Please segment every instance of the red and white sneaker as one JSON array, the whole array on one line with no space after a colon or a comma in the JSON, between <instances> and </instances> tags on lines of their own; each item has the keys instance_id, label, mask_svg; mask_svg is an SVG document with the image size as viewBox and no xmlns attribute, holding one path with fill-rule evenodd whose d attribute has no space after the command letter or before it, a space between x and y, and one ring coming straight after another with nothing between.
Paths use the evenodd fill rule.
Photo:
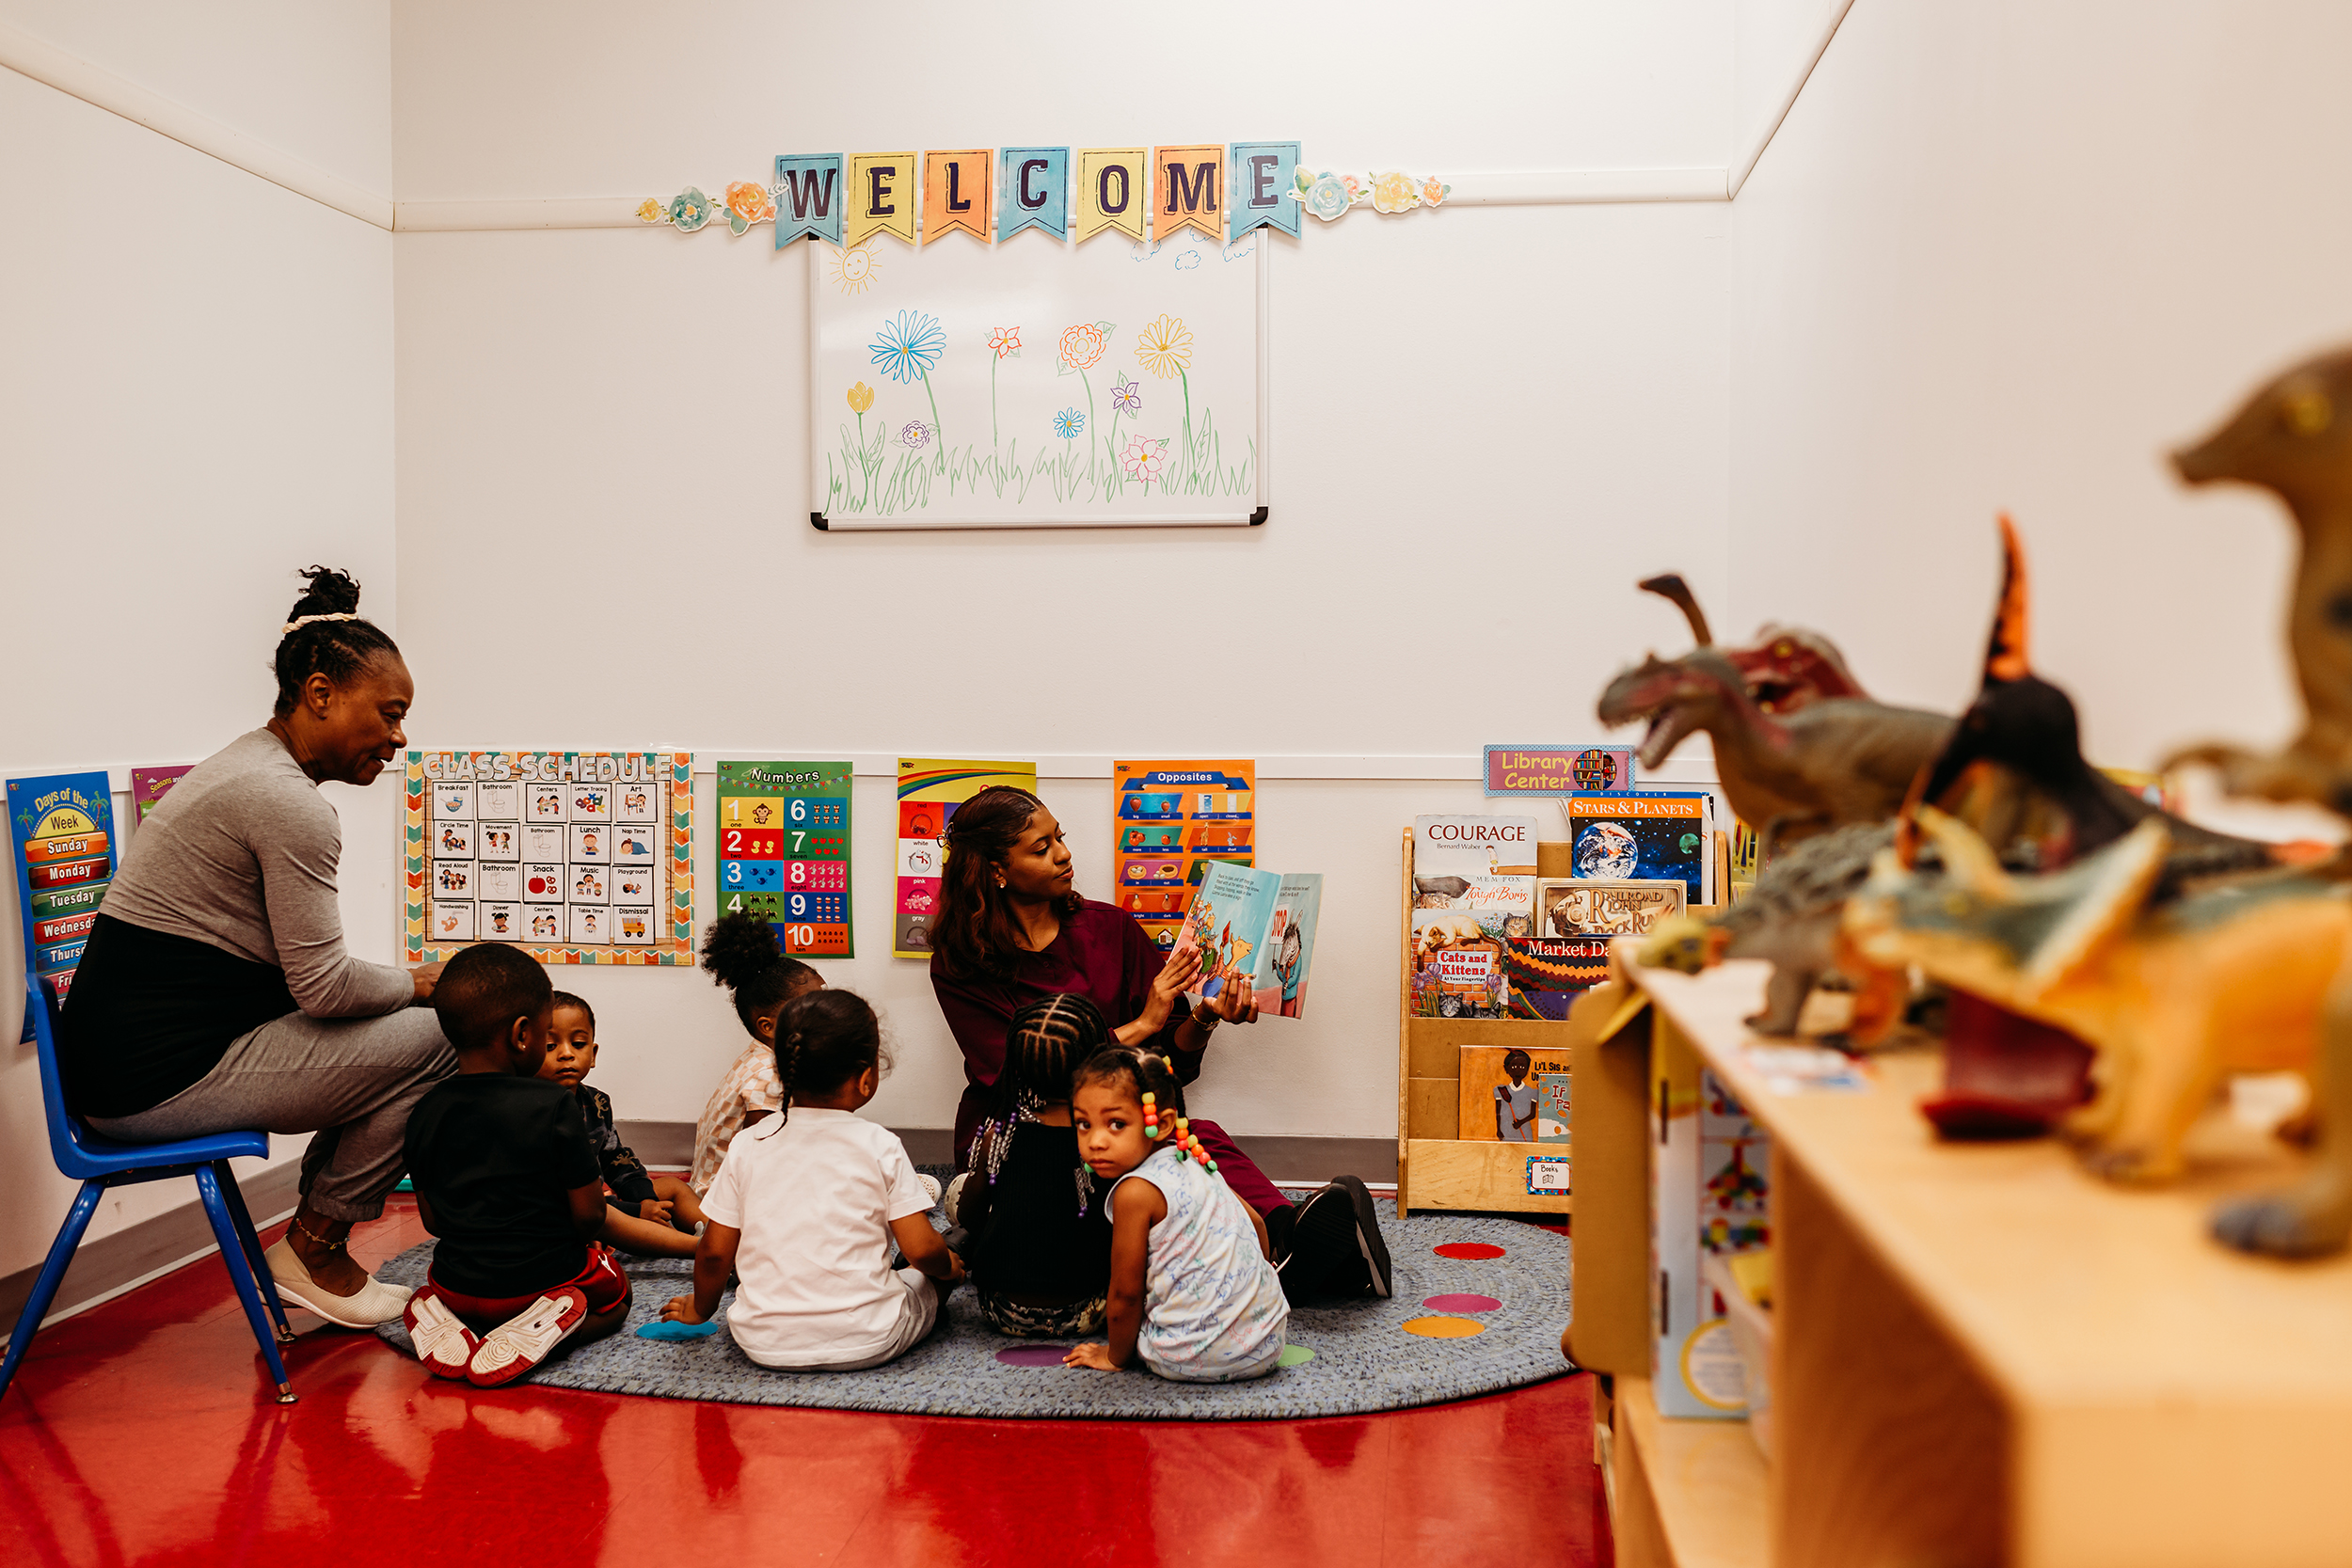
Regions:
<instances>
[{"instance_id":1,"label":"red and white sneaker","mask_svg":"<svg viewBox=\"0 0 2352 1568\"><path fill-rule=\"evenodd\" d=\"M481 1344L478 1337L453 1313L433 1287L428 1285L413 1295L404 1308L404 1322L417 1357L434 1375L457 1380L468 1378L469 1363Z\"/></svg>"},{"instance_id":2,"label":"red and white sneaker","mask_svg":"<svg viewBox=\"0 0 2352 1568\"><path fill-rule=\"evenodd\" d=\"M587 1297L579 1288L566 1286L542 1296L521 1313L484 1336L468 1363L465 1375L472 1385L485 1387L500 1386L525 1375L545 1360L553 1349L583 1323L588 1314Z\"/></svg>"}]
</instances>

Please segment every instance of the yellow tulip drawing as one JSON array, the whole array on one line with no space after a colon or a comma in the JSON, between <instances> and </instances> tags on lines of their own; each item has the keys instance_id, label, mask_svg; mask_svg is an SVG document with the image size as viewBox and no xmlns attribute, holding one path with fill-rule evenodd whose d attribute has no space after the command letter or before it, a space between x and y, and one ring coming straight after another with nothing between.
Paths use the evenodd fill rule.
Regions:
<instances>
[{"instance_id":1,"label":"yellow tulip drawing","mask_svg":"<svg viewBox=\"0 0 2352 1568\"><path fill-rule=\"evenodd\" d=\"M861 415L871 408L875 395L874 390L861 381L852 386L846 393L846 399L852 411Z\"/></svg>"}]
</instances>

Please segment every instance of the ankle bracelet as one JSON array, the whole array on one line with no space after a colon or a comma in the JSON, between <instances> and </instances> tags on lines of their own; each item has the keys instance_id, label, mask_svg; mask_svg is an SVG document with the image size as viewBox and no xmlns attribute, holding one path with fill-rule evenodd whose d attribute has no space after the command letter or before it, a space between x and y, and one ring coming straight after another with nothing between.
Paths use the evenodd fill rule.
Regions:
<instances>
[{"instance_id":1,"label":"ankle bracelet","mask_svg":"<svg viewBox=\"0 0 2352 1568\"><path fill-rule=\"evenodd\" d=\"M331 1252L342 1250L347 1246L347 1238L331 1241L309 1229L296 1215L291 1222L292 1228L300 1233L325 1250Z\"/></svg>"}]
</instances>

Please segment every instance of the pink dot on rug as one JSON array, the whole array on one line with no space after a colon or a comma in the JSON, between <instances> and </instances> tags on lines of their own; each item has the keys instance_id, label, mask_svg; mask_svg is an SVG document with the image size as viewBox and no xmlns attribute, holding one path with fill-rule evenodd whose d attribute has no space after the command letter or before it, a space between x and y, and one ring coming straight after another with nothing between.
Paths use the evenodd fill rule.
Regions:
<instances>
[{"instance_id":1,"label":"pink dot on rug","mask_svg":"<svg viewBox=\"0 0 2352 1568\"><path fill-rule=\"evenodd\" d=\"M1462 1260L1473 1260L1497 1259L1506 1256L1506 1249L1499 1245L1476 1243L1454 1243L1441 1244L1432 1249L1437 1256Z\"/></svg>"},{"instance_id":2,"label":"pink dot on rug","mask_svg":"<svg viewBox=\"0 0 2352 1568\"><path fill-rule=\"evenodd\" d=\"M1501 1302L1495 1298L1476 1293L1451 1293L1432 1296L1424 1299L1423 1306L1432 1310L1450 1313L1491 1311L1500 1307Z\"/></svg>"},{"instance_id":3,"label":"pink dot on rug","mask_svg":"<svg viewBox=\"0 0 2352 1568\"><path fill-rule=\"evenodd\" d=\"M1061 1364L1070 1347L1055 1345L1012 1347L996 1353L995 1358L1002 1364L1019 1367L1036 1367L1057 1366Z\"/></svg>"}]
</instances>

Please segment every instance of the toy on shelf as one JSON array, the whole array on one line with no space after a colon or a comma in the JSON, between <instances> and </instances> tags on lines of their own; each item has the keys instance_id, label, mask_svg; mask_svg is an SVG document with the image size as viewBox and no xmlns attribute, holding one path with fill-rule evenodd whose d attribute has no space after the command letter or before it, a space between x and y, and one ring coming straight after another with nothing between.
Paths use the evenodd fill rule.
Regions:
<instances>
[{"instance_id":1,"label":"toy on shelf","mask_svg":"<svg viewBox=\"0 0 2352 1568\"><path fill-rule=\"evenodd\" d=\"M1756 641L1748 647L1721 650L1740 673L1748 694L1763 712L1788 714L1819 698L1868 696L1851 673L1836 645L1819 632L1767 624L1756 632ZM1642 580L1637 587L1670 600L1682 610L1698 645L1711 645L1708 625L1692 591L1678 575L1667 574Z\"/></svg>"},{"instance_id":2,"label":"toy on shelf","mask_svg":"<svg viewBox=\"0 0 2352 1568\"><path fill-rule=\"evenodd\" d=\"M1612 680L1599 700L1597 715L1605 725L1647 722L1637 754L1641 767L1655 769L1686 736L1703 730L1711 736L1718 776L1734 814L1761 829L1767 862L1775 848L1852 823L1883 821L1895 816L1915 778L1943 747L1953 726L1947 717L1855 697L1816 697L1792 710L1768 714L1750 694L1746 678L1733 658L1706 641L1707 624L1692 603L1687 611L1700 645L1674 661L1651 656Z\"/></svg>"}]
</instances>

